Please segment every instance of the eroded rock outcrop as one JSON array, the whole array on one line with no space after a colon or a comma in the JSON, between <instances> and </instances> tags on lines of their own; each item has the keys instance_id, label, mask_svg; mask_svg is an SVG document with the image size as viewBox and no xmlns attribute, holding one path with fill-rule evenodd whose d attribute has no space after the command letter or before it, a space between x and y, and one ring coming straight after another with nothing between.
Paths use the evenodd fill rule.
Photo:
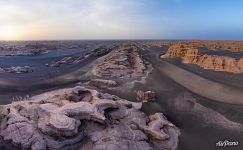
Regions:
<instances>
[{"instance_id":1,"label":"eroded rock outcrop","mask_svg":"<svg viewBox=\"0 0 243 150\"><path fill-rule=\"evenodd\" d=\"M205 69L208 69L218 71L223 71L233 73L241 73L243 72L240 62L239 64L237 59L226 56L222 56L208 55L202 55L202 56L197 59L198 60L193 61L193 64L196 64Z\"/></svg>"},{"instance_id":2,"label":"eroded rock outcrop","mask_svg":"<svg viewBox=\"0 0 243 150\"><path fill-rule=\"evenodd\" d=\"M185 55L186 50L187 50L184 46L184 45L177 43L179 44L175 44L171 46L170 47L166 53L167 54L161 55L161 58L179 58Z\"/></svg>"},{"instance_id":3,"label":"eroded rock outcrop","mask_svg":"<svg viewBox=\"0 0 243 150\"><path fill-rule=\"evenodd\" d=\"M77 64L81 62L91 56L98 57L102 56L109 53L111 50L112 49L105 46L101 46L99 47L94 49L89 52L84 52L82 53L78 56L73 56L65 57L59 60L51 62L51 63L46 64L47 67L59 67L63 65L70 64L68 65L73 64Z\"/></svg>"},{"instance_id":4,"label":"eroded rock outcrop","mask_svg":"<svg viewBox=\"0 0 243 150\"><path fill-rule=\"evenodd\" d=\"M97 76L110 77L119 77L138 76L143 74L145 69L145 66L139 54L139 48L134 45L129 45L125 46L121 46L112 50L110 53L106 55L103 61L97 65L95 69L95 73Z\"/></svg>"},{"instance_id":5,"label":"eroded rock outcrop","mask_svg":"<svg viewBox=\"0 0 243 150\"><path fill-rule=\"evenodd\" d=\"M91 54L94 56L98 56L98 57L108 54L112 49L113 48L109 48L105 46L101 46L97 48L96 48L91 51Z\"/></svg>"},{"instance_id":6,"label":"eroded rock outcrop","mask_svg":"<svg viewBox=\"0 0 243 150\"><path fill-rule=\"evenodd\" d=\"M9 105L2 106L0 116L1 120L0 133L0 148L11 149L32 149L37 150L52 149L56 149L60 150L65 149L107 149L111 150L118 149L141 149L145 150L156 149L176 149L178 142L179 130L160 113L148 116L140 111L141 103L133 103L109 94L105 94L89 89L82 87L74 87L76 88L64 89L45 93L31 98L27 101L15 102Z\"/></svg>"},{"instance_id":7,"label":"eroded rock outcrop","mask_svg":"<svg viewBox=\"0 0 243 150\"><path fill-rule=\"evenodd\" d=\"M186 47L184 45L180 44L176 44L172 46L171 46L165 55L161 55L161 58L181 58L182 62L188 64L194 64L206 69L217 71L223 71L233 73L243 73L243 58L239 59L234 58L226 56L209 55L205 54L204 55L200 54L199 50L197 49Z\"/></svg>"},{"instance_id":8,"label":"eroded rock outcrop","mask_svg":"<svg viewBox=\"0 0 243 150\"><path fill-rule=\"evenodd\" d=\"M1 72L14 73L18 74L23 73L30 73L34 71L32 67L28 66L11 66L13 67L5 68L0 68L0 74Z\"/></svg>"},{"instance_id":9,"label":"eroded rock outcrop","mask_svg":"<svg viewBox=\"0 0 243 150\"><path fill-rule=\"evenodd\" d=\"M158 41L154 42L154 41L145 43L146 45L155 46L168 45L168 46L172 44L173 45L177 44L178 45L182 45L186 47L195 48L201 48L211 50L228 50L234 52L236 52L243 51L243 42L241 41L207 41L209 40L205 41L199 40L200 41L192 40L194 41L189 40L191 41Z\"/></svg>"},{"instance_id":10,"label":"eroded rock outcrop","mask_svg":"<svg viewBox=\"0 0 243 150\"><path fill-rule=\"evenodd\" d=\"M137 100L144 102L154 101L152 100L154 100L156 95L155 96L155 92L151 91L147 91L143 92L144 91L138 91L137 94Z\"/></svg>"},{"instance_id":11,"label":"eroded rock outcrop","mask_svg":"<svg viewBox=\"0 0 243 150\"><path fill-rule=\"evenodd\" d=\"M90 56L88 55L84 53L85 54L80 54L80 56L76 57L65 57L60 60L52 62L48 64L45 65L48 67L60 67L61 65L70 64L77 64L79 63L88 57Z\"/></svg>"},{"instance_id":12,"label":"eroded rock outcrop","mask_svg":"<svg viewBox=\"0 0 243 150\"><path fill-rule=\"evenodd\" d=\"M88 82L91 86L92 85L96 87L102 88L103 87L114 87L118 86L118 83L115 81L111 80L97 79L92 79Z\"/></svg>"}]
</instances>

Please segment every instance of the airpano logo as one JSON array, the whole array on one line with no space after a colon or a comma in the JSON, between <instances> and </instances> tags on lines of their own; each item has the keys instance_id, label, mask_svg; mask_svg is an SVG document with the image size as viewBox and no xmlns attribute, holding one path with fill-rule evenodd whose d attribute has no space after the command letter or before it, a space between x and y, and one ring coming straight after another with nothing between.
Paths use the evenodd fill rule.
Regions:
<instances>
[{"instance_id":1,"label":"airpano logo","mask_svg":"<svg viewBox=\"0 0 243 150\"><path fill-rule=\"evenodd\" d=\"M226 140L222 141L218 141L216 144L216 147L220 147L233 146L238 146L239 142L237 141L231 141Z\"/></svg>"}]
</instances>

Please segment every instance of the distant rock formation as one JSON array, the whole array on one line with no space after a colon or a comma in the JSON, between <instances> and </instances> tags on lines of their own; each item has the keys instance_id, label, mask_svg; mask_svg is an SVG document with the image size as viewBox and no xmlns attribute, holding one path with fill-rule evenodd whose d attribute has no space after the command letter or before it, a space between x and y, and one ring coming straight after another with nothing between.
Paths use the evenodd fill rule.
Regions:
<instances>
[{"instance_id":1,"label":"distant rock formation","mask_svg":"<svg viewBox=\"0 0 243 150\"><path fill-rule=\"evenodd\" d=\"M161 58L177 58L185 55L185 53L187 49L181 44L175 44L171 46L170 47L166 53L167 54L161 55Z\"/></svg>"},{"instance_id":2,"label":"distant rock formation","mask_svg":"<svg viewBox=\"0 0 243 150\"><path fill-rule=\"evenodd\" d=\"M0 74L1 72L14 73L18 74L23 73L30 73L34 71L32 67L28 66L22 66L24 67L20 66L11 66L13 67L5 68L0 68Z\"/></svg>"},{"instance_id":3,"label":"distant rock formation","mask_svg":"<svg viewBox=\"0 0 243 150\"><path fill-rule=\"evenodd\" d=\"M194 63L192 64L196 64L205 69L208 69L218 71L223 71L233 73L243 73L242 63L241 65L241 63L243 59L241 57L240 61L230 57L226 56L204 55L203 55L196 60L192 62Z\"/></svg>"},{"instance_id":4,"label":"distant rock formation","mask_svg":"<svg viewBox=\"0 0 243 150\"><path fill-rule=\"evenodd\" d=\"M97 76L108 77L128 77L140 75L144 73L145 67L145 66L142 60L139 55L139 49L134 45L126 45L128 46L123 46L113 49L110 53L106 55L103 61L97 65L95 69L95 73Z\"/></svg>"},{"instance_id":5,"label":"distant rock formation","mask_svg":"<svg viewBox=\"0 0 243 150\"><path fill-rule=\"evenodd\" d=\"M161 55L161 58L181 58L183 63L192 64L194 64L206 69L217 71L223 71L233 73L243 73L243 58L242 58L238 60L236 58L232 58L227 56L207 55L208 54L201 55L198 49L185 47L181 44L176 44L172 46L171 46L165 55Z\"/></svg>"},{"instance_id":6,"label":"distant rock formation","mask_svg":"<svg viewBox=\"0 0 243 150\"><path fill-rule=\"evenodd\" d=\"M79 63L83 60L87 58L89 55L87 55L84 53L85 54L80 54L80 56L76 57L65 57L60 60L52 62L48 64L45 65L48 67L60 67L61 65L70 64L75 64Z\"/></svg>"},{"instance_id":7,"label":"distant rock formation","mask_svg":"<svg viewBox=\"0 0 243 150\"><path fill-rule=\"evenodd\" d=\"M100 47L93 49L91 52L92 55L98 57L108 54L112 49L113 48L109 48L105 46L100 46Z\"/></svg>"},{"instance_id":8,"label":"distant rock formation","mask_svg":"<svg viewBox=\"0 0 243 150\"><path fill-rule=\"evenodd\" d=\"M0 107L0 148L12 150L23 149L45 150L46 149L58 150L77 149L87 149L91 150L104 149L114 150L112 149L137 150L165 149L172 150L177 149L178 137L180 133L178 128L167 120L161 113L157 113L148 117L148 116L140 111L141 103L136 103L130 102L113 95L101 93L97 91L83 87L74 87L76 88L63 89L46 93L32 97L27 101L14 102L14 103Z\"/></svg>"},{"instance_id":9,"label":"distant rock formation","mask_svg":"<svg viewBox=\"0 0 243 150\"><path fill-rule=\"evenodd\" d=\"M65 57L60 60L59 60L46 64L47 67L59 67L63 65L72 64L77 64L91 56L98 57L102 56L109 53L111 50L111 48L107 48L106 46L101 46L99 47L94 49L89 52L84 52L82 53L78 56L69 57Z\"/></svg>"},{"instance_id":10,"label":"distant rock formation","mask_svg":"<svg viewBox=\"0 0 243 150\"><path fill-rule=\"evenodd\" d=\"M228 50L234 52L236 52L243 51L243 42L241 41L201 41L203 40L195 41L197 40L191 41L165 41L161 40L163 41L157 41L145 42L145 45L149 46L153 46L162 47L166 45L168 46L173 45L183 45L184 47L197 48L201 48L211 50Z\"/></svg>"},{"instance_id":11,"label":"distant rock formation","mask_svg":"<svg viewBox=\"0 0 243 150\"><path fill-rule=\"evenodd\" d=\"M167 40L163 41L149 41L143 42L144 45L150 47L158 47L163 48L164 47L171 46L169 45L173 42L169 41L165 41Z\"/></svg>"}]
</instances>

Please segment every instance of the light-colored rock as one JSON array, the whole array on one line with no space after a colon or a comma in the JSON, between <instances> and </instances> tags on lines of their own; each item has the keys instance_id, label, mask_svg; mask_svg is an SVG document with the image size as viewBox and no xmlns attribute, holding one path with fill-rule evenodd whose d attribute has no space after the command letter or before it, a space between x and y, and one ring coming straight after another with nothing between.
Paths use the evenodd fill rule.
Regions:
<instances>
[{"instance_id":1,"label":"light-colored rock","mask_svg":"<svg viewBox=\"0 0 243 150\"><path fill-rule=\"evenodd\" d=\"M45 65L48 67L59 67L66 64L75 64L79 63L89 56L90 55L86 55L84 52L83 54L79 54L81 55L77 57L65 57L60 60L52 62L48 64Z\"/></svg>"},{"instance_id":2,"label":"light-colored rock","mask_svg":"<svg viewBox=\"0 0 243 150\"><path fill-rule=\"evenodd\" d=\"M233 58L226 56L222 56L208 55L204 55L200 57L199 57L197 61L192 62L192 64L195 64L205 69L208 69L218 71L223 71L233 73L239 73L243 72L238 65L239 64L235 58Z\"/></svg>"},{"instance_id":3,"label":"light-colored rock","mask_svg":"<svg viewBox=\"0 0 243 150\"><path fill-rule=\"evenodd\" d=\"M30 149L41 150L50 149L54 150L75 149L111 149L138 150L143 149L147 150L154 149L176 149L178 143L179 129L171 123L160 113L149 116L138 110L141 108L141 104L127 101L116 96L108 94L101 93L97 91L83 87L74 87L76 88L63 89L50 92L35 96L26 101L15 102L1 107L0 116L1 116L0 129L0 148L15 150L20 149Z\"/></svg>"},{"instance_id":4,"label":"light-colored rock","mask_svg":"<svg viewBox=\"0 0 243 150\"><path fill-rule=\"evenodd\" d=\"M144 102L148 102L154 100L155 98L155 92L151 91L147 91L143 92L144 91L138 91L137 94L137 100Z\"/></svg>"},{"instance_id":5,"label":"light-colored rock","mask_svg":"<svg viewBox=\"0 0 243 150\"><path fill-rule=\"evenodd\" d=\"M97 79L93 79L89 81L89 84L100 88L105 87L114 87L118 85L119 84L115 81L111 80Z\"/></svg>"},{"instance_id":6,"label":"light-colored rock","mask_svg":"<svg viewBox=\"0 0 243 150\"><path fill-rule=\"evenodd\" d=\"M139 48L134 45L124 45L126 46L121 46L114 49L108 54L105 56L104 60L95 67L95 75L102 77L123 77L134 76L138 76L143 74L145 69L145 66L139 54Z\"/></svg>"},{"instance_id":7,"label":"light-colored rock","mask_svg":"<svg viewBox=\"0 0 243 150\"><path fill-rule=\"evenodd\" d=\"M238 62L237 66L238 66L240 70L243 70L243 58L241 58Z\"/></svg>"},{"instance_id":8,"label":"light-colored rock","mask_svg":"<svg viewBox=\"0 0 243 150\"><path fill-rule=\"evenodd\" d=\"M183 56L184 56L186 50L184 46L185 45L179 44L181 43L178 43L174 44L171 46L170 47L166 53L167 54L161 55L161 58L179 58Z\"/></svg>"},{"instance_id":9,"label":"light-colored rock","mask_svg":"<svg viewBox=\"0 0 243 150\"><path fill-rule=\"evenodd\" d=\"M207 54L201 55L198 49L186 47L182 44L173 44L168 50L165 55L161 55L161 58L181 58L182 62L183 63L190 64L194 64L199 66L205 69L217 71L221 71L233 73L243 73L243 58L242 58L238 60L237 59L226 56L208 55Z\"/></svg>"},{"instance_id":10,"label":"light-colored rock","mask_svg":"<svg viewBox=\"0 0 243 150\"><path fill-rule=\"evenodd\" d=\"M24 67L20 66L11 66L13 67L5 68L0 68L0 72L14 73L18 74L23 73L30 73L34 71L32 67L28 66L22 66Z\"/></svg>"},{"instance_id":11,"label":"light-colored rock","mask_svg":"<svg viewBox=\"0 0 243 150\"><path fill-rule=\"evenodd\" d=\"M199 56L200 55L198 50L196 49L187 49L184 54L184 56L182 56L182 62L185 63L192 63L196 62Z\"/></svg>"}]
</instances>

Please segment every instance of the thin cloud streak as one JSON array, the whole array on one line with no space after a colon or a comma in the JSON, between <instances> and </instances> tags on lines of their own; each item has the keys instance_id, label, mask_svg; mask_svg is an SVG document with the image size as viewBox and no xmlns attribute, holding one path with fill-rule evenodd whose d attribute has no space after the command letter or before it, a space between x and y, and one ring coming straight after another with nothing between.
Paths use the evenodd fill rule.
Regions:
<instances>
[{"instance_id":1,"label":"thin cloud streak","mask_svg":"<svg viewBox=\"0 0 243 150\"><path fill-rule=\"evenodd\" d=\"M12 27L16 30L23 31L22 34L23 39L98 39L103 38L108 39L117 38L115 39L138 38L144 38L147 34L149 38L157 38L153 34L154 31L150 30L148 26L151 26L149 17L145 18L143 16L144 1L134 0L135 1L127 0L85 0L57 0L49 1L45 0L39 1L21 0L23 1L11 0L9 1L0 1L0 14L1 26L8 26Z\"/></svg>"}]
</instances>

